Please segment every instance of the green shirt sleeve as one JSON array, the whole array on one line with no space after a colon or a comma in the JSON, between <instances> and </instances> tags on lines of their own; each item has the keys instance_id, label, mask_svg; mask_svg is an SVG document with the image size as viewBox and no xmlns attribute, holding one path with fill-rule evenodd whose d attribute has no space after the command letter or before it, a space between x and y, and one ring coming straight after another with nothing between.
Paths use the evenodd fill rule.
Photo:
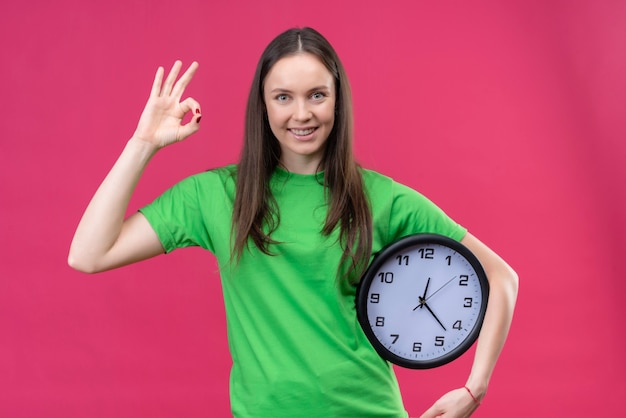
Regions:
<instances>
[{"instance_id":1,"label":"green shirt sleeve","mask_svg":"<svg viewBox=\"0 0 626 418\"><path fill-rule=\"evenodd\" d=\"M399 183L388 177L370 170L364 170L364 178L372 209L374 233L374 252L391 243L405 236L420 233L430 233L444 235L456 240L461 240L466 234L466 229L457 223L429 199L412 188Z\"/></svg>"},{"instance_id":2,"label":"green shirt sleeve","mask_svg":"<svg viewBox=\"0 0 626 418\"><path fill-rule=\"evenodd\" d=\"M223 175L217 171L210 171L194 175L179 182L165 192L148 205L140 209L158 236L166 252L170 252L178 248L191 247L201 247L215 253L214 239L222 239L221 235L227 234L230 227L230 214L233 210L228 208L228 203L232 198L225 189Z\"/></svg>"},{"instance_id":3,"label":"green shirt sleeve","mask_svg":"<svg viewBox=\"0 0 626 418\"><path fill-rule=\"evenodd\" d=\"M174 185L148 205L139 210L146 218L155 231L167 253L179 248L197 246L213 251L213 246L205 219L207 214L211 212L211 205L205 204L213 199L206 199L200 205L198 176L191 176Z\"/></svg>"}]
</instances>

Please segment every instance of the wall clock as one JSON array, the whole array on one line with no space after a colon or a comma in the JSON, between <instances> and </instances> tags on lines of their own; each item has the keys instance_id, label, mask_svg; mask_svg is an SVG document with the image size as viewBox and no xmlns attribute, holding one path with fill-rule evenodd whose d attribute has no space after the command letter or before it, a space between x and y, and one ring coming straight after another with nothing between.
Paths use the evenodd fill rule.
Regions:
<instances>
[{"instance_id":1,"label":"wall clock","mask_svg":"<svg viewBox=\"0 0 626 418\"><path fill-rule=\"evenodd\" d=\"M480 263L470 250L459 242L444 236L433 234L417 234L405 237L387 246L376 255L362 278L357 291L356 302L358 319L365 333L375 349L385 359L399 366L416 369L426 369L441 366L454 360L467 351L478 338L487 307L489 288L487 277Z\"/></svg>"}]
</instances>

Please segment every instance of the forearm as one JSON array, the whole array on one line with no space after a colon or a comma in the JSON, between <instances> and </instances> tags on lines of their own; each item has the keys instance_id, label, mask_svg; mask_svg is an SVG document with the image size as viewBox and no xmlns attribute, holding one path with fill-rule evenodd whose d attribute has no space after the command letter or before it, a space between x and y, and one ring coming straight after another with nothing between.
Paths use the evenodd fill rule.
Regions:
<instances>
[{"instance_id":1,"label":"forearm","mask_svg":"<svg viewBox=\"0 0 626 418\"><path fill-rule=\"evenodd\" d=\"M472 369L466 385L478 399L482 399L485 395L492 374L507 337L511 324L517 293L517 276L511 269L499 273L497 278L492 275L489 302L476 350Z\"/></svg>"},{"instance_id":2,"label":"forearm","mask_svg":"<svg viewBox=\"0 0 626 418\"><path fill-rule=\"evenodd\" d=\"M492 374L507 337L512 319L518 291L518 277L514 270L501 258L493 251L482 243L475 237L468 233L462 242L477 256L484 268L490 284L490 290L488 306L478 341L473 364L470 375L467 381L466 385L478 399L482 399L485 394Z\"/></svg>"},{"instance_id":3,"label":"forearm","mask_svg":"<svg viewBox=\"0 0 626 418\"><path fill-rule=\"evenodd\" d=\"M91 271L98 270L97 265L113 247L121 232L129 202L139 180L147 164L156 151L156 147L140 140L130 139L116 162L97 190L86 209L80 221L71 244L68 261L71 266L83 271Z\"/></svg>"}]
</instances>

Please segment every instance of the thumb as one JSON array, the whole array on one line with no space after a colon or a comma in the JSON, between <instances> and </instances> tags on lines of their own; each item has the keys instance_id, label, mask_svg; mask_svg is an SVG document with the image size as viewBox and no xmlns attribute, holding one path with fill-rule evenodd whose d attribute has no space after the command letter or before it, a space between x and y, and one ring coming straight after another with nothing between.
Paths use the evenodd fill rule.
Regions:
<instances>
[{"instance_id":1,"label":"thumb","mask_svg":"<svg viewBox=\"0 0 626 418\"><path fill-rule=\"evenodd\" d=\"M419 417L421 418L435 418L439 416L443 411L435 405L434 405L430 408Z\"/></svg>"}]
</instances>

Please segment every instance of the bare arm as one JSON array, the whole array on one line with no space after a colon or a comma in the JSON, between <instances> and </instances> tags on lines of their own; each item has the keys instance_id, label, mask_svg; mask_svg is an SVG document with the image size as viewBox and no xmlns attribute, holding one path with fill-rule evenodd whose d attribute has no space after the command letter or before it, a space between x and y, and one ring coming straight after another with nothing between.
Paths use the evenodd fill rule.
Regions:
<instances>
[{"instance_id":1,"label":"bare arm","mask_svg":"<svg viewBox=\"0 0 626 418\"><path fill-rule=\"evenodd\" d=\"M488 307L479 338L470 375L466 383L467 389L461 387L446 394L441 398L427 411L423 414L421 418L435 417L445 413L445 417L451 417L465 418L471 415L485 395L492 374L508 334L516 301L518 289L518 277L511 267L494 252L472 235L468 233L461 242L476 255L486 272L490 286L490 291Z\"/></svg>"},{"instance_id":2,"label":"bare arm","mask_svg":"<svg viewBox=\"0 0 626 418\"><path fill-rule=\"evenodd\" d=\"M161 66L157 71L147 104L143 111L136 130L116 162L94 195L86 209L78 226L71 244L68 260L70 266L80 271L91 273L107 270L125 265L163 253L163 249L156 234L142 214L138 213L124 219L131 196L147 164L158 150L170 144L183 140L199 129L200 105L191 98L181 101L182 94L198 68L198 64L194 62L180 78L176 81L182 65L178 60L164 81L164 70ZM183 116L192 111L193 117L189 123L182 125Z\"/></svg>"},{"instance_id":3,"label":"bare arm","mask_svg":"<svg viewBox=\"0 0 626 418\"><path fill-rule=\"evenodd\" d=\"M470 376L466 384L478 399L482 399L486 393L489 381L508 334L512 319L518 291L518 277L511 267L495 253L469 233L462 241L479 259L484 268L489 279L490 289L489 304L479 339Z\"/></svg>"}]
</instances>

